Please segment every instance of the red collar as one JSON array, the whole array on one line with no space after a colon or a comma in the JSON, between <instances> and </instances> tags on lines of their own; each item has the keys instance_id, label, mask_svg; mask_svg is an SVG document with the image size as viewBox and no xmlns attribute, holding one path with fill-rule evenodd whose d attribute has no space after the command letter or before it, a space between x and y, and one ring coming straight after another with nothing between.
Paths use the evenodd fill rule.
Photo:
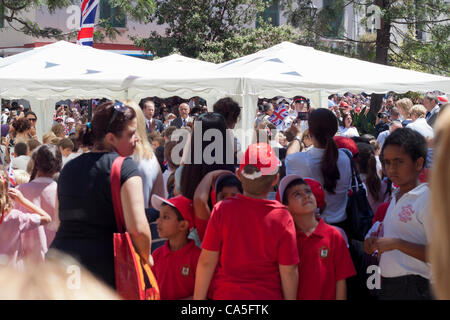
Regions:
<instances>
[{"instance_id":1,"label":"red collar","mask_svg":"<svg viewBox=\"0 0 450 320\"><path fill-rule=\"evenodd\" d=\"M308 237L312 237L313 236L321 238L323 238L326 236L326 232L327 226L323 219L319 218L318 219L318 224L315 229ZM297 231L297 237L307 237L305 233L301 231Z\"/></svg>"},{"instance_id":2,"label":"red collar","mask_svg":"<svg viewBox=\"0 0 450 320\"><path fill-rule=\"evenodd\" d=\"M163 254L166 258L169 255L182 255L186 252L190 251L195 244L195 241L191 240L188 240L188 243L182 248L178 250L174 251L172 251L169 247L169 240L167 240L162 248L163 252Z\"/></svg>"}]
</instances>

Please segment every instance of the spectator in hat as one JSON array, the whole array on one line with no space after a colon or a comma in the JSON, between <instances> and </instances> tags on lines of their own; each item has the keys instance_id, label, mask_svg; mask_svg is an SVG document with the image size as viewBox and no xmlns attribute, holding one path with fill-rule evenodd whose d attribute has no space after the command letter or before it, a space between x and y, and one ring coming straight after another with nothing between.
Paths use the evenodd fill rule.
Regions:
<instances>
[{"instance_id":1,"label":"spectator in hat","mask_svg":"<svg viewBox=\"0 0 450 320\"><path fill-rule=\"evenodd\" d=\"M430 127L433 127L436 120L438 114L440 110L438 97L436 95L428 93L423 99L423 105L426 109L427 111L426 116L426 120Z\"/></svg>"},{"instance_id":2,"label":"spectator in hat","mask_svg":"<svg viewBox=\"0 0 450 320\"><path fill-rule=\"evenodd\" d=\"M153 252L154 265L152 269L159 285L161 300L169 300L192 299L194 292L197 264L200 255L201 249L195 245L193 240L188 239L189 231L194 225L194 213L192 201L180 195L169 199L165 199L153 194L151 201L154 208L161 213L157 221L159 235L167 239L164 245Z\"/></svg>"},{"instance_id":3,"label":"spectator in hat","mask_svg":"<svg viewBox=\"0 0 450 320\"><path fill-rule=\"evenodd\" d=\"M74 134L76 130L75 129L75 119L71 117L68 117L66 121L66 125L64 130L65 136L69 136L70 134Z\"/></svg>"},{"instance_id":4,"label":"spectator in hat","mask_svg":"<svg viewBox=\"0 0 450 320\"><path fill-rule=\"evenodd\" d=\"M311 185L317 188L314 181L307 182L298 175L288 175L281 180L279 186L279 196L283 204L286 205L295 223L298 253L300 260L298 266L299 280L297 294L297 300L345 300L347 296L346 279L356 274L350 254L343 236L336 228L325 223L322 218L317 218L315 213L318 206L324 206L324 193L316 191L317 197L312 190Z\"/></svg>"},{"instance_id":5,"label":"spectator in hat","mask_svg":"<svg viewBox=\"0 0 450 320\"><path fill-rule=\"evenodd\" d=\"M243 160L236 174L241 181L244 193L220 202L214 207L202 244L202 251L199 259L194 294L194 299L203 299L210 298L216 300L266 300L295 299L297 294L298 280L297 265L299 261L296 242L294 221L284 206L277 201L266 199L270 190L277 184L280 161L275 155L271 147L267 143L251 144L244 154Z\"/></svg>"}]
</instances>

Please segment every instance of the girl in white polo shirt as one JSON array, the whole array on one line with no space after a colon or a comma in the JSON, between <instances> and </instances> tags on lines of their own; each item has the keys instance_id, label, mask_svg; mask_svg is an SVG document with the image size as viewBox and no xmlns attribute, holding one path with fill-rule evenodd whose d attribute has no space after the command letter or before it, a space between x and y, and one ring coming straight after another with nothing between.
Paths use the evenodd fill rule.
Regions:
<instances>
[{"instance_id":1,"label":"girl in white polo shirt","mask_svg":"<svg viewBox=\"0 0 450 320\"><path fill-rule=\"evenodd\" d=\"M385 141L380 157L387 175L398 188L394 193L381 228L377 238L371 236L365 240L364 245L366 253L371 254L377 252L380 259L379 263L381 274L381 282L380 299L431 299L429 282L430 276L430 266L426 261L426 249L429 237L428 222L429 211L428 207L429 189L427 184L420 184L419 176L425 165L427 152L427 144L425 138L419 133L408 128L401 128L393 132Z\"/></svg>"}]
</instances>

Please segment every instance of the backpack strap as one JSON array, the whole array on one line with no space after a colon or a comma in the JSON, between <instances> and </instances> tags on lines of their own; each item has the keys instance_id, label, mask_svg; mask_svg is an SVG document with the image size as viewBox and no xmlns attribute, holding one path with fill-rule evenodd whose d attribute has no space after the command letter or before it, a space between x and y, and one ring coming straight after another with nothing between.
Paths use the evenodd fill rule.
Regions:
<instances>
[{"instance_id":1,"label":"backpack strap","mask_svg":"<svg viewBox=\"0 0 450 320\"><path fill-rule=\"evenodd\" d=\"M111 168L111 173L110 177L112 197L115 216L117 227L118 233L124 233L125 228L125 224L123 210L120 195L120 184L121 168L125 157L117 157L114 161Z\"/></svg>"},{"instance_id":2,"label":"backpack strap","mask_svg":"<svg viewBox=\"0 0 450 320\"><path fill-rule=\"evenodd\" d=\"M352 183L351 187L353 191L356 191L356 187L358 187L358 189L365 189L362 183L362 181L356 168L355 162L352 154L348 149L342 148L341 150L347 155L350 161L352 174Z\"/></svg>"}]
</instances>

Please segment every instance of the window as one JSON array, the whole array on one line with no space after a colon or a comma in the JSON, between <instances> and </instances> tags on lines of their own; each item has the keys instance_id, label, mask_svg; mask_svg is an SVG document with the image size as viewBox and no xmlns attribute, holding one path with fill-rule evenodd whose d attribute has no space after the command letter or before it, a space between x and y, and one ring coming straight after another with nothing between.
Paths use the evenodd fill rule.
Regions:
<instances>
[{"instance_id":1,"label":"window","mask_svg":"<svg viewBox=\"0 0 450 320\"><path fill-rule=\"evenodd\" d=\"M262 17L264 21L268 22L270 17L271 23L274 26L279 26L280 22L279 21L279 1L268 0L264 0L267 2L272 3L269 7L268 6L262 14L258 14L258 18ZM258 20L257 19L256 26L258 29L259 25Z\"/></svg>"},{"instance_id":2,"label":"window","mask_svg":"<svg viewBox=\"0 0 450 320\"><path fill-rule=\"evenodd\" d=\"M125 28L126 26L126 15L122 14L122 13L119 7L114 7L116 8L111 7L111 6L108 0L101 0L100 3L100 19L103 19L108 20L112 27L119 28Z\"/></svg>"},{"instance_id":3,"label":"window","mask_svg":"<svg viewBox=\"0 0 450 320\"><path fill-rule=\"evenodd\" d=\"M323 0L322 18L327 22L326 24L327 30L325 30L325 36L331 38L338 38L344 34L344 21L345 9L341 1L329 0Z\"/></svg>"}]
</instances>

